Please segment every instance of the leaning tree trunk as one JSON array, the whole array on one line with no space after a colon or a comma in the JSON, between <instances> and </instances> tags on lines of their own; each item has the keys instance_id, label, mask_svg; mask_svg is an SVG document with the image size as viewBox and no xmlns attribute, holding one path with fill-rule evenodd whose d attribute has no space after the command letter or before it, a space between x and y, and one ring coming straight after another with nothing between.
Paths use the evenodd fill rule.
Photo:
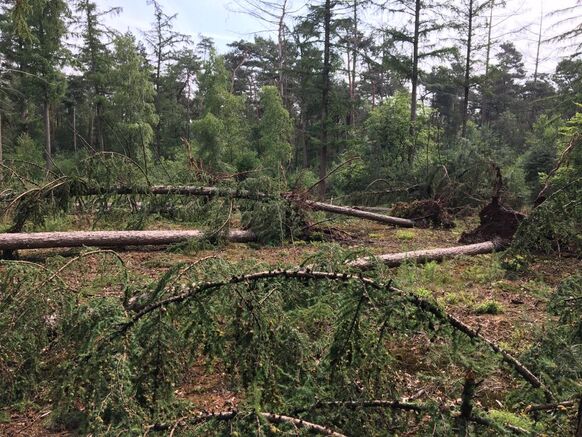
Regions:
<instances>
[{"instance_id":1,"label":"leaning tree trunk","mask_svg":"<svg viewBox=\"0 0 582 437\"><path fill-rule=\"evenodd\" d=\"M204 237L204 232L197 230L173 230L171 231L99 231L20 233L10 233L0 234L0 250L36 249L49 248L76 247L90 246L99 247L112 247L158 245L174 244L192 239L200 239ZM227 236L228 240L234 242L250 242L255 240L254 232L243 230L231 230Z\"/></svg>"},{"instance_id":2,"label":"leaning tree trunk","mask_svg":"<svg viewBox=\"0 0 582 437\"><path fill-rule=\"evenodd\" d=\"M460 256L471 256L492 253L504 248L503 243L499 240L494 240L476 244L446 248L431 249L381 255L370 257L359 258L349 263L348 265L362 269L370 268L379 263L383 264L389 267L396 267L406 262L425 263L431 261L439 261Z\"/></svg>"}]
</instances>

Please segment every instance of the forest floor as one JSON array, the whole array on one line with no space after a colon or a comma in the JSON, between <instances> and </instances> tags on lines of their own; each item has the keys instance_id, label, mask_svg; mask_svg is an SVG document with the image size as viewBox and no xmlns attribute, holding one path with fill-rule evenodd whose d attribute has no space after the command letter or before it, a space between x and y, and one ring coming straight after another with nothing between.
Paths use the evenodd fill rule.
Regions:
<instances>
[{"instance_id":1,"label":"forest floor","mask_svg":"<svg viewBox=\"0 0 582 437\"><path fill-rule=\"evenodd\" d=\"M405 265L390 271L397 285L425 297L432 297L448 311L515 354L524 351L536 333L542 330L547 319L546 306L547 299L560 281L582 269L582 261L575 258L537 257L524 274L509 276L500 265L498 254L461 258L424 266ZM217 256L229 261L252 260L276 267L296 266L329 244L297 242L280 247L260 247L250 244L230 244L215 250L205 250L194 252L171 252L163 250L138 251L126 250L118 252L134 281L146 283L161 277L168 269L180 262L192 262L208 256ZM420 249L455 246L462 231L474 227L475 219L468 219L450 230L416 229L397 229L373 223L345 220L333 224L346 239L340 244L345 248L368 251L375 254L389 253ZM427 400L450 399L451 390L460 393L460 387L431 383L418 377L419 370L431 371L425 355L431 341L424 334L403 342L396 341L386 345L399 363L399 382L410 399ZM190 400L197 409L207 411L221 411L237 406L238 394L230 389L227 375L219 370L211 371L201 363L194 366L176 391L177 396ZM20 405L18 409L0 410L0 436L67 436L66 432L49 431L50 411L48 407L31 402ZM479 386L477 397L483 407L502 406L502 399L516 381L499 368ZM53 270L60 268L79 251L56 250L20 251L21 258L48 266ZM104 274L96 258L93 264L85 261L83 270L65 269L59 274L69 285L74 286ZM102 282L96 293L120 293L118 285L110 280ZM449 371L441 367L440 372Z\"/></svg>"}]
</instances>

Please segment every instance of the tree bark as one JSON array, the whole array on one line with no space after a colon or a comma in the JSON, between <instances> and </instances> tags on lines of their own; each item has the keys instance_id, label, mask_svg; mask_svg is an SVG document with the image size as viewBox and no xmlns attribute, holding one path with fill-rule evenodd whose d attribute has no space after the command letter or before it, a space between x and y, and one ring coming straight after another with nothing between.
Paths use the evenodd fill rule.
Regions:
<instances>
[{"instance_id":1,"label":"tree bark","mask_svg":"<svg viewBox=\"0 0 582 437\"><path fill-rule=\"evenodd\" d=\"M331 65L330 62L330 45L331 23L331 0L326 0L324 12L324 58L322 76L322 89L321 112L321 135L319 175L320 179L319 192L319 196L322 201L325 197L327 183L326 183L328 152L328 135L329 137L328 127L330 80Z\"/></svg>"},{"instance_id":2,"label":"tree bark","mask_svg":"<svg viewBox=\"0 0 582 437\"><path fill-rule=\"evenodd\" d=\"M3 169L1 165L3 164L3 149L2 130L2 113L0 110L0 181L2 181L3 171Z\"/></svg>"},{"instance_id":3,"label":"tree bark","mask_svg":"<svg viewBox=\"0 0 582 437\"><path fill-rule=\"evenodd\" d=\"M45 99L44 106L44 125L45 133L44 131L45 137L45 151L46 169L51 170L52 166L51 135L50 112L50 103Z\"/></svg>"},{"instance_id":4,"label":"tree bark","mask_svg":"<svg viewBox=\"0 0 582 437\"><path fill-rule=\"evenodd\" d=\"M439 261L460 256L471 256L492 253L496 251L504 249L504 245L499 241L486 241L488 242L447 248L442 248L404 252L360 258L350 262L348 265L362 269L372 268L376 264L381 263L389 267L397 267L406 262L424 263L432 261Z\"/></svg>"},{"instance_id":5,"label":"tree bark","mask_svg":"<svg viewBox=\"0 0 582 437\"><path fill-rule=\"evenodd\" d=\"M138 246L153 245L165 245L178 243L191 239L200 239L204 237L204 232L197 230L172 230L170 231L96 231L64 232L16 233L10 233L0 234L0 250L35 249L90 246L103 247ZM241 230L231 230L227 237L230 242L250 242L255 240L255 235L251 231Z\"/></svg>"},{"instance_id":6,"label":"tree bark","mask_svg":"<svg viewBox=\"0 0 582 437\"><path fill-rule=\"evenodd\" d=\"M464 80L464 95L462 112L462 138L466 138L466 131L468 119L468 107L470 84L470 73L472 45L472 37L473 15L473 0L469 0L468 29L467 43L466 54L466 60Z\"/></svg>"},{"instance_id":7,"label":"tree bark","mask_svg":"<svg viewBox=\"0 0 582 437\"><path fill-rule=\"evenodd\" d=\"M414 150L416 147L416 132L417 110L417 97L418 79L419 45L420 23L421 0L416 0L415 9L415 22L414 26L413 49L412 83L411 98L410 130L411 138L413 143L408 153L408 162L411 166L414 156Z\"/></svg>"},{"instance_id":8,"label":"tree bark","mask_svg":"<svg viewBox=\"0 0 582 437\"><path fill-rule=\"evenodd\" d=\"M414 221L406 219L360 210L348 207L340 206L319 202L307 200L302 202L302 203L311 208L316 210L355 217L374 221L386 224L403 227L414 227Z\"/></svg>"},{"instance_id":9,"label":"tree bark","mask_svg":"<svg viewBox=\"0 0 582 437\"><path fill-rule=\"evenodd\" d=\"M542 42L543 17L543 5L540 12L540 18L538 36L537 46L536 53L535 67L534 76L533 80L534 84L537 83L538 75L538 71L540 59L540 50Z\"/></svg>"},{"instance_id":10,"label":"tree bark","mask_svg":"<svg viewBox=\"0 0 582 437\"><path fill-rule=\"evenodd\" d=\"M76 105L73 105L73 147L76 154L77 151L77 132L76 113Z\"/></svg>"}]
</instances>

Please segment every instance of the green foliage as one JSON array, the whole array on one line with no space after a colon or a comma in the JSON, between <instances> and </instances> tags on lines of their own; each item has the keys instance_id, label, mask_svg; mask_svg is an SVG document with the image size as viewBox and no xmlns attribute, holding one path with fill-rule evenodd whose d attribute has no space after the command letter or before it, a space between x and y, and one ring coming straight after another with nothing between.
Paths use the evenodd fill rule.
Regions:
<instances>
[{"instance_id":1,"label":"green foliage","mask_svg":"<svg viewBox=\"0 0 582 437\"><path fill-rule=\"evenodd\" d=\"M276 87L270 86L266 86L261 89L260 106L262 113L258 127L258 136L259 136L257 153L265 167L269 169L272 174L276 174L289 163L292 153L291 137L293 130L291 119L288 112L283 105L281 98Z\"/></svg>"},{"instance_id":2,"label":"green foliage","mask_svg":"<svg viewBox=\"0 0 582 437\"><path fill-rule=\"evenodd\" d=\"M368 133L371 149L371 154L379 165L387 162L394 166L407 161L412 152L411 148L413 147L409 133L410 126L409 117L409 97L406 93L401 93L388 100L371 112L366 123L366 128Z\"/></svg>"},{"instance_id":3,"label":"green foliage","mask_svg":"<svg viewBox=\"0 0 582 437\"><path fill-rule=\"evenodd\" d=\"M582 235L580 231L580 224L582 220L582 186L581 182L582 158L582 113L577 113L562 130L563 137L561 148L564 152L568 148L569 152L562 159L561 166L546 182L548 187L545 191L541 202L521 224L514 239L513 250L517 253L546 252L544 253L559 252L564 250L580 254L582 250Z\"/></svg>"},{"instance_id":4,"label":"green foliage","mask_svg":"<svg viewBox=\"0 0 582 437\"><path fill-rule=\"evenodd\" d=\"M114 138L110 138L111 144L118 144L116 151L123 152L128 156L146 164L151 154L149 147L153 140L153 126L158 121L153 102L155 93L154 87L150 77L150 72L145 60L139 51L135 37L129 33L117 37L114 42L114 65L111 74L111 81L112 95L109 102L110 120L114 130Z\"/></svg>"},{"instance_id":5,"label":"green foliage","mask_svg":"<svg viewBox=\"0 0 582 437\"><path fill-rule=\"evenodd\" d=\"M410 337L422 332L437 340L430 359L489 370L485 350L452 332L435 317L411 304L413 298L364 285L358 280L345 282L300 280L280 276L269 279L228 284L230 278L261 268L251 261L234 265L215 258L196 265L175 265L159 280L147 285L135 284L131 290L110 296L71 293L52 272L45 272L20 263L9 264L9 274L2 277L0 342L0 355L9 378L2 378L2 405L11 405L24 397L35 395L40 400L52 398L54 428L74 430L83 434L139 433L153 423L173 423L190 409L188 403L175 394L194 363L205 363L209 372L215 365L224 370L240 399L238 409L249 411L228 424L229 430L244 433L255 423L252 411L293 412L306 420L322 423L352 435L374 434L387 427L401 431L409 429L412 419L419 430L430 429L450 430L449 417L427 406L431 424L418 421L402 412L377 412L373 409L310 408L314 401L368 400L398 397L401 389L396 382L399 359L392 355L394 342L406 344ZM219 281L215 286L200 289L186 300L166 304L141 316L124 306L133 295L143 308L184 291L182 284L201 283L208 280ZM329 247L308 261L313 265L337 269L356 254ZM198 427L194 422L183 431L199 435L220 435L224 425ZM36 289L62 289L61 298L45 305L45 296ZM280 432L287 432L287 425L279 425ZM46 315L53 315L48 324Z\"/></svg>"},{"instance_id":6,"label":"green foliage","mask_svg":"<svg viewBox=\"0 0 582 437\"><path fill-rule=\"evenodd\" d=\"M578 274L563 281L551 297L548 303L548 311L550 315L555 317L538 336L535 343L524 355L524 362L544 378L545 382L558 394L560 400L568 400L574 398L582 393L582 351L580 347L582 343L582 321L580 317L582 310L582 276Z\"/></svg>"},{"instance_id":7,"label":"green foliage","mask_svg":"<svg viewBox=\"0 0 582 437\"><path fill-rule=\"evenodd\" d=\"M272 196L271 200L262 202L246 201L241 203L241 223L243 227L251 230L256 234L258 242L269 244L281 244L288 240L299 239L308 233L308 213L293 203L282 198L277 194L282 190L279 182L267 177L260 178L249 178L244 182L243 187L252 192L266 193Z\"/></svg>"},{"instance_id":8,"label":"green foliage","mask_svg":"<svg viewBox=\"0 0 582 437\"><path fill-rule=\"evenodd\" d=\"M474 308L475 314L482 315L484 314L495 315L499 314L503 312L503 308L501 304L494 300L488 300L481 303Z\"/></svg>"}]
</instances>

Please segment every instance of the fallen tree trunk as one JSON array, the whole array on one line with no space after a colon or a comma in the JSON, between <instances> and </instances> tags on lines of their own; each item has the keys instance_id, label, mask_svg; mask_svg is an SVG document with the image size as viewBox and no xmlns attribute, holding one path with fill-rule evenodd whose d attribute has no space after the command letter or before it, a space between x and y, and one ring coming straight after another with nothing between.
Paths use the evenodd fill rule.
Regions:
<instances>
[{"instance_id":1,"label":"fallen tree trunk","mask_svg":"<svg viewBox=\"0 0 582 437\"><path fill-rule=\"evenodd\" d=\"M403 227L414 227L414 221L397 217L394 217L367 211L364 211L353 208L341 206L333 205L325 203L307 200L301 201L301 202L301 203L315 210L323 211L343 215L351 216L374 221L386 224Z\"/></svg>"},{"instance_id":2,"label":"fallen tree trunk","mask_svg":"<svg viewBox=\"0 0 582 437\"><path fill-rule=\"evenodd\" d=\"M243 199L264 201L273 199L273 197L263 193L244 190L239 190L223 189L215 187L177 186L152 186L143 188L123 187L115 187L109 190L89 189L84 191L82 195L113 194L146 194L200 196L217 197L222 196ZM314 210L322 211L365 219L396 226L407 227L414 227L414 221L361 210L354 208L340 206L308 200L302 200L293 196L283 194L281 198L299 205L305 205Z\"/></svg>"},{"instance_id":3,"label":"fallen tree trunk","mask_svg":"<svg viewBox=\"0 0 582 437\"><path fill-rule=\"evenodd\" d=\"M16 233L10 233L0 234L0 250L37 249L46 248L79 247L85 246L104 247L137 246L174 244L192 239L200 239L204 237L204 232L197 230L172 230L170 231L96 231L62 232ZM251 231L241 230L231 230L227 236L228 240L234 242L249 242L255 240L255 235Z\"/></svg>"},{"instance_id":4,"label":"fallen tree trunk","mask_svg":"<svg viewBox=\"0 0 582 437\"><path fill-rule=\"evenodd\" d=\"M257 200L268 200L273 198L273 197L263 193L246 190L227 189L216 187L194 186L173 186L153 185L142 187L119 186L105 188L97 187L82 187L70 190L72 195L83 196L115 194L120 195L172 195L195 196L218 197L231 197L240 199Z\"/></svg>"},{"instance_id":5,"label":"fallen tree trunk","mask_svg":"<svg viewBox=\"0 0 582 437\"><path fill-rule=\"evenodd\" d=\"M431 261L438 261L459 256L469 256L492 253L496 251L505 249L502 240L494 240L481 243L447 248L442 248L404 252L367 257L357 259L347 264L350 266L365 269L373 267L376 263L381 263L391 267L396 267L406 262L411 261L417 263L425 263Z\"/></svg>"},{"instance_id":6,"label":"fallen tree trunk","mask_svg":"<svg viewBox=\"0 0 582 437\"><path fill-rule=\"evenodd\" d=\"M61 190L65 188L67 195L76 196L115 195L172 195L218 197L223 197L259 201L266 201L281 199L301 207L306 207L316 210L355 217L401 227L414 227L415 221L361 210L355 208L340 206L308 200L293 193L282 193L276 196L254 191L215 187L195 186L171 186L157 185L136 187L126 186L100 187L78 182L69 182L65 177L56 182L52 182L44 186L16 196L12 203L25 199L26 195L41 198L53 196L55 189Z\"/></svg>"}]
</instances>

